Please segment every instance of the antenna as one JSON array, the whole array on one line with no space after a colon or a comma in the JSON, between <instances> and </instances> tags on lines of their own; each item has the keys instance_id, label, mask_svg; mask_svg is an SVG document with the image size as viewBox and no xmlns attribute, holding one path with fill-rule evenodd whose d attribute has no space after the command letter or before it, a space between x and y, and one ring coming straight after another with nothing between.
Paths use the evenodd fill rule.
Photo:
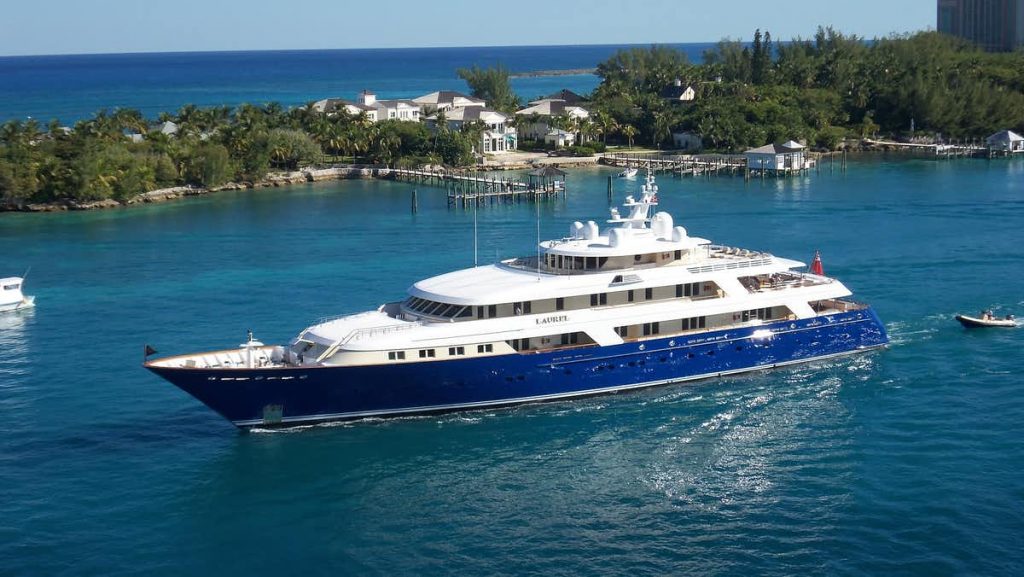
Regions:
<instances>
[{"instance_id":1,"label":"antenna","mask_svg":"<svg viewBox=\"0 0 1024 577\"><path fill-rule=\"evenodd\" d=\"M29 266L26 270L22 277L22 281L24 282L24 281L28 276L28 275L31 270L31 266Z\"/></svg>"},{"instance_id":2,"label":"antenna","mask_svg":"<svg viewBox=\"0 0 1024 577\"><path fill-rule=\"evenodd\" d=\"M536 192L534 195L534 200L536 207L536 251L537 255L536 264L538 279L540 281L541 268L540 259L541 254L540 243L540 197Z\"/></svg>"},{"instance_id":3,"label":"antenna","mask_svg":"<svg viewBox=\"0 0 1024 577\"><path fill-rule=\"evenodd\" d=\"M474 267L478 267L478 248L477 215L479 200L474 197L474 210L473 214L474 218L473 222L474 224L474 233L473 237L474 243Z\"/></svg>"}]
</instances>

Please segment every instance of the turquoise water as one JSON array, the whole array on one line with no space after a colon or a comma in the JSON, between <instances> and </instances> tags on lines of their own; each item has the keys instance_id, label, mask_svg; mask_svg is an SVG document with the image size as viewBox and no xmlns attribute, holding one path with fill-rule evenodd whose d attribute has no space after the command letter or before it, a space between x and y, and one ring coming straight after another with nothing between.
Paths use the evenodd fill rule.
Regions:
<instances>
[{"instance_id":1,"label":"turquoise water","mask_svg":"<svg viewBox=\"0 0 1024 577\"><path fill-rule=\"evenodd\" d=\"M139 367L144 342L167 354L238 344L250 327L265 342L283 342L320 316L357 311L401 297L406 286L421 277L472 264L472 214L447 209L443 191L419 187L419 214L409 214L410 185L366 180L221 194L205 198L104 212L0 215L0 273L18 274L31 265L27 292L38 297L35 311L0 318L0 575L488 574L913 575L1019 575L1024 569L1024 407L1018 374L1024 330L966 332L951 317L985 308L1024 314L1024 162L853 161L847 174L823 172L792 180L660 179L662 204L694 235L807 260L820 249L826 269L877 308L894 341L885 352L788 369L627 394L513 409L243 434L195 401ZM532 252L535 224L532 204L490 206L479 213L482 259ZM575 218L605 216L607 169L571 171L567 200L541 206L543 236L562 236Z\"/></svg>"}]
</instances>

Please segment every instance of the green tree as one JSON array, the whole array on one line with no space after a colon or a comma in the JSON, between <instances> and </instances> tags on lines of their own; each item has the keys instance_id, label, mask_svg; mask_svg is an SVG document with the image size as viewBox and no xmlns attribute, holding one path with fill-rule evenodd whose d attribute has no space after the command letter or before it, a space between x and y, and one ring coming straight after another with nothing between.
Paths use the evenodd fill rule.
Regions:
<instances>
[{"instance_id":1,"label":"green tree","mask_svg":"<svg viewBox=\"0 0 1024 577\"><path fill-rule=\"evenodd\" d=\"M207 143L196 148L188 161L185 174L185 180L191 184L212 187L220 185L230 180L235 171L227 148L221 144Z\"/></svg>"},{"instance_id":2,"label":"green tree","mask_svg":"<svg viewBox=\"0 0 1024 577\"><path fill-rule=\"evenodd\" d=\"M501 64L492 68L482 68L475 65L470 68L461 68L457 70L458 76L466 82L470 89L472 96L486 101L491 108L508 113L513 113L520 105L519 98L512 89L509 79L509 73Z\"/></svg>"}]
</instances>

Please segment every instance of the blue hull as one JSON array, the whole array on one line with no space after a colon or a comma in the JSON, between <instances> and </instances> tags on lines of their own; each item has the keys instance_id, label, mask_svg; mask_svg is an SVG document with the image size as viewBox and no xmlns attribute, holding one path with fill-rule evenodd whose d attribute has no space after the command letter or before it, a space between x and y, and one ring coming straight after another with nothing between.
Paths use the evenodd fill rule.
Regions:
<instances>
[{"instance_id":1,"label":"blue hull","mask_svg":"<svg viewBox=\"0 0 1024 577\"><path fill-rule=\"evenodd\" d=\"M557 351L440 361L349 367L305 367L266 369L195 369L146 366L240 427L284 425L382 416L406 415L500 406L605 393L769 368L869 350L889 343L883 325L871 308L797 321L778 321L758 326L675 336L605 347L598 346ZM766 339L765 328L772 332Z\"/></svg>"}]
</instances>

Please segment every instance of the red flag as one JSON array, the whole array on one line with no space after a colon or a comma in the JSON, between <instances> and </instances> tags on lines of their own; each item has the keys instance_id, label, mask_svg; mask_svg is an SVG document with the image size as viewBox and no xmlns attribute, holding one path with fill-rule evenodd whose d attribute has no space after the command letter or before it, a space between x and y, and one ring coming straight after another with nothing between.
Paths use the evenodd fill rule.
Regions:
<instances>
[{"instance_id":1,"label":"red flag","mask_svg":"<svg viewBox=\"0 0 1024 577\"><path fill-rule=\"evenodd\" d=\"M824 273L819 251L816 251L812 262L810 268L810 272L816 275L824 276Z\"/></svg>"}]
</instances>

